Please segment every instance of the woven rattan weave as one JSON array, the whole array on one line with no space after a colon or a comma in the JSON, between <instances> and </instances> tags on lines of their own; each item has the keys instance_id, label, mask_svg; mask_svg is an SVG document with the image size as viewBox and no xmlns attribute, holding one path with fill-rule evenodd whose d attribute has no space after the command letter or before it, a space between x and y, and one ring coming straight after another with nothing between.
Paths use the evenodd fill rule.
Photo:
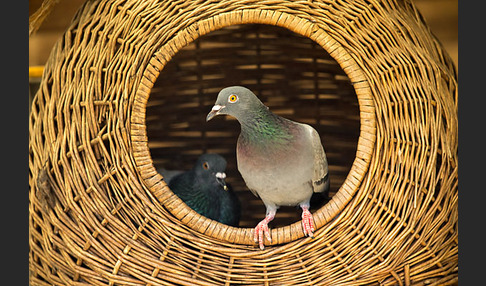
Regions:
<instances>
[{"instance_id":1,"label":"woven rattan weave","mask_svg":"<svg viewBox=\"0 0 486 286\"><path fill-rule=\"evenodd\" d=\"M432 34L412 3L405 1L137 1L102 0L86 1L52 51L32 107L29 124L29 191L30 281L32 285L449 285L457 283L458 264L457 209L457 74L450 58ZM221 88L236 84L248 86L275 112L289 118L313 125L320 133L330 164L332 200L313 211L317 228L314 238L303 237L297 210L290 208L279 211L272 227L272 241L262 252L252 240L252 228L264 214L263 204L247 190L237 171L234 151L239 128L234 120L222 118L206 124L205 117ZM187 169L202 152L221 152L228 160L228 176L243 203L243 219L239 227L229 227L198 215L173 194L157 171L158 167Z\"/></svg>"}]
</instances>

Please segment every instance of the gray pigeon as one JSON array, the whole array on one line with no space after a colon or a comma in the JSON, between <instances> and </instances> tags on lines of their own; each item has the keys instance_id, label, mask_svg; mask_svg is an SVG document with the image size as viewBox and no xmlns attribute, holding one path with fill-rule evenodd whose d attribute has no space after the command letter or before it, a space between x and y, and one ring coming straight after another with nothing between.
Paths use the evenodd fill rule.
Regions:
<instances>
[{"instance_id":1,"label":"gray pigeon","mask_svg":"<svg viewBox=\"0 0 486 286\"><path fill-rule=\"evenodd\" d=\"M168 183L169 188L191 208L200 214L209 218L231 226L238 226L240 217L240 202L230 185L225 182L226 175L225 171L227 163L225 159L220 155L216 154L202 154L198 159L192 169L185 172L181 172L172 177ZM171 174L179 171L170 171Z\"/></svg>"},{"instance_id":2,"label":"gray pigeon","mask_svg":"<svg viewBox=\"0 0 486 286\"><path fill-rule=\"evenodd\" d=\"M218 115L230 115L236 118L242 127L237 143L237 166L248 188L264 202L266 209L266 217L255 227L254 234L255 242L259 243L260 249L264 248L264 236L271 241L268 223L274 219L277 209L281 206L300 206L302 210L302 223L304 234L313 237L313 232L315 228L312 216L309 210L311 197L315 193L328 193L330 182L328 175L328 162L319 135L314 128L308 125L292 121L274 114L247 88L239 86L233 86L222 89L219 93L215 104L207 116L206 122Z\"/></svg>"}]
</instances>

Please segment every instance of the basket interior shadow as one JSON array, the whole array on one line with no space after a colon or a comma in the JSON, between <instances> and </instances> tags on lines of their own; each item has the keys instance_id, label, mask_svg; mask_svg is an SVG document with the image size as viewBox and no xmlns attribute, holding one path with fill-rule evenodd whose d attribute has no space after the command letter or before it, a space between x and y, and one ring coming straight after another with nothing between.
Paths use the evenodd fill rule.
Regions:
<instances>
[{"instance_id":1,"label":"basket interior shadow","mask_svg":"<svg viewBox=\"0 0 486 286\"><path fill-rule=\"evenodd\" d=\"M321 47L312 40L284 28L261 24L246 24L226 27L200 37L182 49L165 65L151 91L146 110L148 144L155 167L173 170L189 170L200 154L209 152L221 154L227 161L227 182L232 185L242 204L240 227L254 227L265 215L265 208L262 202L248 190L237 169L236 162L236 143L240 130L239 124L233 117L221 116L209 122L204 121L215 101L218 93L222 88L233 85L242 85L252 90L271 111L286 118L313 126L319 133L328 159L331 182L330 196L334 195L346 178L355 158L360 128L359 108L356 93L350 80L337 62ZM270 227L285 226L300 220L300 209L296 207L281 207Z\"/></svg>"}]
</instances>

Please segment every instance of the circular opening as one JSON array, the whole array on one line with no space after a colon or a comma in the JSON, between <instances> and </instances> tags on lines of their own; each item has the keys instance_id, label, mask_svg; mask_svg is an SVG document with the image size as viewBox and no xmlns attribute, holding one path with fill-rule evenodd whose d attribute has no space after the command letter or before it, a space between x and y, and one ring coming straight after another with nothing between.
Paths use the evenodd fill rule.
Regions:
<instances>
[{"instance_id":1,"label":"circular opening","mask_svg":"<svg viewBox=\"0 0 486 286\"><path fill-rule=\"evenodd\" d=\"M242 85L251 89L272 112L292 120L312 125L319 133L328 158L331 183L330 195L332 199L324 207L318 206L312 209L317 228L331 220L346 204L359 186L371 155L372 144L363 144L363 140L369 143L369 139L363 138L363 121L370 128L369 135L374 136L372 117L363 118L363 101L370 105L369 91L361 73L348 55L344 54L345 59L336 60L336 52L341 57L343 51L338 44L330 53L322 47L324 41L333 41L320 37L314 30L312 38L298 34L287 27L262 23L240 24L234 23L209 30L188 43L172 41L173 46L167 43L154 58L153 66L144 73L150 91L145 88L136 93L140 100L135 100L145 111L145 128L135 127L131 134L146 133L149 142L142 142L141 149L148 148L149 157L155 169L149 168L144 177L149 177L147 185L174 215L190 226L196 226L204 233L226 239L231 242L252 243L251 229L265 216L265 208L262 201L248 190L237 169L236 162L236 144L240 129L239 123L232 117L218 117L209 122L204 121L215 101L218 93L222 88L233 85ZM226 228L221 224L215 224L195 215L187 216L187 206L174 206L173 194L157 174L153 175L156 169L189 170L201 153L218 153L227 159L227 182L231 184L241 202L242 211L239 230L217 230L213 228ZM289 241L304 235L299 229L301 210L296 207L281 207L270 226L278 239L272 239L274 244ZM138 168L143 170L148 161L138 157ZM341 67L347 61L348 69Z\"/></svg>"},{"instance_id":2,"label":"circular opening","mask_svg":"<svg viewBox=\"0 0 486 286\"><path fill-rule=\"evenodd\" d=\"M357 98L350 80L340 66L325 50L310 39L283 28L269 25L252 24L226 27L200 37L177 52L160 73L151 91L147 107L147 133L151 156L157 169L190 170L201 153L218 153L227 159L227 182L232 185L242 204L241 227L253 227L265 217L265 208L262 202L248 190L237 169L236 158L236 144L240 129L239 123L232 117L218 117L207 123L205 119L221 89L228 86L241 85L250 88L272 112L295 121L309 124L315 128L320 135L328 158L331 181L330 197L334 195L345 180L355 157L359 133L359 111ZM280 207L271 225L277 227L288 225L300 220L301 210L296 207Z\"/></svg>"}]
</instances>

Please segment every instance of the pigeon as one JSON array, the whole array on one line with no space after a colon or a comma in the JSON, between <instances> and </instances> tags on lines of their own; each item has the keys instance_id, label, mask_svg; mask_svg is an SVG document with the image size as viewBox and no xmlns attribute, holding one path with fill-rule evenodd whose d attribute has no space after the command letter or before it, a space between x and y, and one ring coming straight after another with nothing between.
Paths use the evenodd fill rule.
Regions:
<instances>
[{"instance_id":1,"label":"pigeon","mask_svg":"<svg viewBox=\"0 0 486 286\"><path fill-rule=\"evenodd\" d=\"M157 171L162 175L165 182L169 185L171 180L176 176L185 172L182 170L168 170L164 168L158 168Z\"/></svg>"},{"instance_id":2,"label":"pigeon","mask_svg":"<svg viewBox=\"0 0 486 286\"><path fill-rule=\"evenodd\" d=\"M241 208L240 202L230 185L225 182L226 175L225 171L227 163L225 159L221 155L208 153L200 156L191 170L180 173L172 177L168 184L169 188L191 208L198 213L206 217L231 226L238 226L240 218Z\"/></svg>"},{"instance_id":3,"label":"pigeon","mask_svg":"<svg viewBox=\"0 0 486 286\"><path fill-rule=\"evenodd\" d=\"M236 150L238 170L250 191L262 200L266 208L266 217L258 223L254 230L254 239L262 250L264 249L264 235L270 243L271 239L268 225L274 218L278 208L282 206L299 206L302 210L302 224L304 235L312 237L315 227L312 215L309 210L311 197L316 193L328 194L330 182L328 174L328 162L319 135L316 130L309 125L292 121L272 113L257 97L251 90L241 86L231 86L221 90L213 107L206 117L206 122L218 115L228 115L237 119L241 125L241 129L237 142Z\"/></svg>"}]
</instances>

